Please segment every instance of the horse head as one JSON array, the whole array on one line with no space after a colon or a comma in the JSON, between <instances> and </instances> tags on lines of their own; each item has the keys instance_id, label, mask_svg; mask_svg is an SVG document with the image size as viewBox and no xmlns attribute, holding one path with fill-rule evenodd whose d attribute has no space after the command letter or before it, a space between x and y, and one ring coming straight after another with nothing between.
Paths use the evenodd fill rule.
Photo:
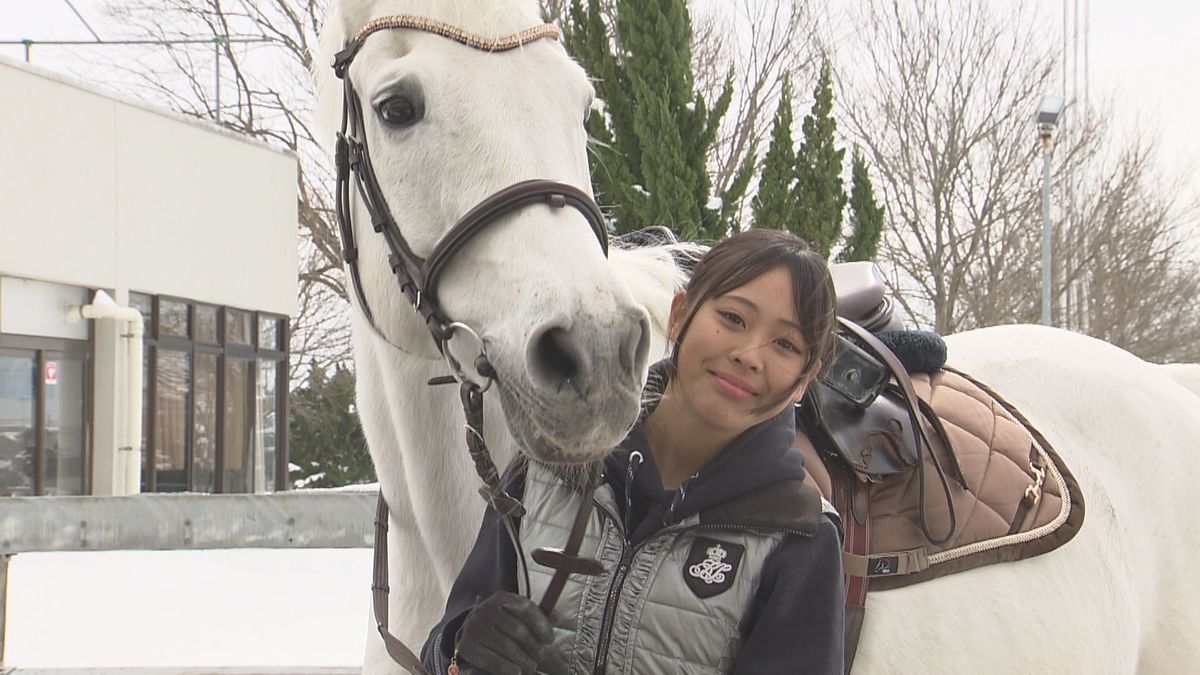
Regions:
<instances>
[{"instance_id":1,"label":"horse head","mask_svg":"<svg viewBox=\"0 0 1200 675\"><path fill-rule=\"evenodd\" d=\"M361 133L387 211L416 257L427 257L461 217L495 192L528 179L546 179L573 186L591 195L584 125L594 94L588 78L556 39L535 39L508 51L485 51L429 30L402 28L376 31L364 39L345 72L361 111ZM609 262L583 210L538 204L511 211L483 228L449 258L438 281L437 300L444 315L477 333L494 368L507 425L520 447L536 459L558 463L588 462L612 450L637 415L651 336L649 317ZM412 15L485 38L513 35L543 24L534 0L340 0L321 35L324 64L369 22L384 16ZM364 301L368 302L376 331L395 348L420 359L441 359L436 342L398 285L383 238L371 229L372 218L358 192L351 190L350 203ZM317 72L322 115L334 119L343 104L343 86L326 67ZM467 365L479 344L456 337L447 347Z\"/></svg>"}]
</instances>

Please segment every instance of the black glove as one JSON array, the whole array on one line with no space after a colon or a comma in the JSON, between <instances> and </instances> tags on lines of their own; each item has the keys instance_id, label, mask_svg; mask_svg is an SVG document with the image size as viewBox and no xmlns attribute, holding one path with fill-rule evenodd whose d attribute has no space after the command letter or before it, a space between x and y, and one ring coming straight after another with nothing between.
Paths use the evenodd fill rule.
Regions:
<instances>
[{"instance_id":1,"label":"black glove","mask_svg":"<svg viewBox=\"0 0 1200 675\"><path fill-rule=\"evenodd\" d=\"M457 642L458 662L464 672L481 671L498 675L521 675L525 673L534 673L545 649L553 641L553 633L549 622L535 603L528 599L508 592L500 591L492 595L474 609L464 622Z\"/></svg>"}]
</instances>

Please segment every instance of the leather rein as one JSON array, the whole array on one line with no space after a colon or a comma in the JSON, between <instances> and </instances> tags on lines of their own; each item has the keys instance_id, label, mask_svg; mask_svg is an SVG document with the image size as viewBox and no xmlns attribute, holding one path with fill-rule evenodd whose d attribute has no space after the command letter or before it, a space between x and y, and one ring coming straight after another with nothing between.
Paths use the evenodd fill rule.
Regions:
<instances>
[{"instance_id":1,"label":"leather rein","mask_svg":"<svg viewBox=\"0 0 1200 675\"><path fill-rule=\"evenodd\" d=\"M446 316L437 300L438 282L451 260L473 237L508 214L540 203L557 210L568 206L580 212L591 227L607 257L609 237L602 213L590 196L573 185L547 180L526 180L501 189L472 208L446 232L425 259L414 252L393 217L370 160L362 105L347 72L368 36L383 30L408 29L431 33L486 52L504 52L541 38L559 39L561 33L553 24L542 24L502 38L483 38L438 21L411 15L393 15L372 20L353 36L335 56L332 66L344 89L342 120L335 147L336 181L336 212L342 244L342 257L350 273L355 303L375 331L381 335L363 290L352 216L351 179L370 217L373 231L382 236L389 250L388 262L403 294L424 320L437 347L454 374L429 380L431 385L459 383L466 425L467 448L483 484L478 492L500 516L509 535L520 552L512 519L523 514L522 505L505 491L483 437L483 394L498 377L487 356L485 342L477 331ZM377 509L372 591L374 617L390 658L413 673L428 675L417 656L387 629L389 600L387 531L390 512L381 490ZM540 606L548 616L570 572L595 574L599 563L577 556L592 504L593 484L585 490L566 548L534 550L534 560L556 570ZM479 353L471 366L484 381L481 385L468 376L446 345L457 332L466 332L479 343Z\"/></svg>"}]
</instances>

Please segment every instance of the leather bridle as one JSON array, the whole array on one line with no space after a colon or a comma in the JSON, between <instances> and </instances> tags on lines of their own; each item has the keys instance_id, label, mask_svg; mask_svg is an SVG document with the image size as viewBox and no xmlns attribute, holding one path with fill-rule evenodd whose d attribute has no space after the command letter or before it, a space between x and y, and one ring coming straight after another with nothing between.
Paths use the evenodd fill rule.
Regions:
<instances>
[{"instance_id":1,"label":"leather bridle","mask_svg":"<svg viewBox=\"0 0 1200 675\"><path fill-rule=\"evenodd\" d=\"M499 190L468 211L441 237L428 257L420 257L412 249L392 215L373 168L367 142L363 109L347 71L367 38L380 30L411 29L439 35L476 49L492 52L508 51L540 38L559 39L559 29L546 23L509 36L493 39L480 37L444 23L410 15L394 15L373 20L352 37L335 56L332 66L344 90L341 128L336 140L336 213L343 247L342 253L354 290L354 303L381 337L362 285L352 218L351 177L369 214L374 232L382 236L389 250L388 263L405 297L422 317L438 349L451 368L453 375L431 379L430 385L458 382L465 417L467 448L483 483L479 493L499 514L521 557L512 520L524 513L521 504L505 492L483 437L483 394L498 376L487 356L485 343L477 331L446 316L437 299L438 283L449 263L473 237L508 214L540 203L557 210L569 206L582 214L608 256L608 233L602 213L590 196L575 186L551 180L525 180ZM388 630L387 534L389 510L381 490L376 521L373 590L374 615L389 656L412 673L426 673L416 655ZM565 550L540 549L534 553L539 562L557 570L541 606L548 615L569 572L598 574L598 564L577 555L591 509L593 484L586 489ZM479 344L480 353L471 365L484 381L482 385L469 378L446 345L458 331L468 332Z\"/></svg>"}]
</instances>

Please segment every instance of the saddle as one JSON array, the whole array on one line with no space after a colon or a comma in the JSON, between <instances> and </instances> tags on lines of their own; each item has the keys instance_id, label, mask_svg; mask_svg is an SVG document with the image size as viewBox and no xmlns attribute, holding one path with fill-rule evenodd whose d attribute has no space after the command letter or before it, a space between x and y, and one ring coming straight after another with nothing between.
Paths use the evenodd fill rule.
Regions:
<instances>
[{"instance_id":1,"label":"saddle","mask_svg":"<svg viewBox=\"0 0 1200 675\"><path fill-rule=\"evenodd\" d=\"M1077 482L1041 433L1013 406L969 375L944 366L944 344L934 335L930 341L907 339L915 333L896 333L898 325L872 263L855 263L857 270L832 265L838 297L839 330L836 360L811 387L797 409L798 432L794 446L806 455L808 479L835 505L842 519L846 593L846 670L850 670L865 614L866 591L895 588L984 565L1030 557L1053 550L1070 540L1083 524L1084 504ZM941 355L902 353L924 343L942 346Z\"/></svg>"}]
</instances>

